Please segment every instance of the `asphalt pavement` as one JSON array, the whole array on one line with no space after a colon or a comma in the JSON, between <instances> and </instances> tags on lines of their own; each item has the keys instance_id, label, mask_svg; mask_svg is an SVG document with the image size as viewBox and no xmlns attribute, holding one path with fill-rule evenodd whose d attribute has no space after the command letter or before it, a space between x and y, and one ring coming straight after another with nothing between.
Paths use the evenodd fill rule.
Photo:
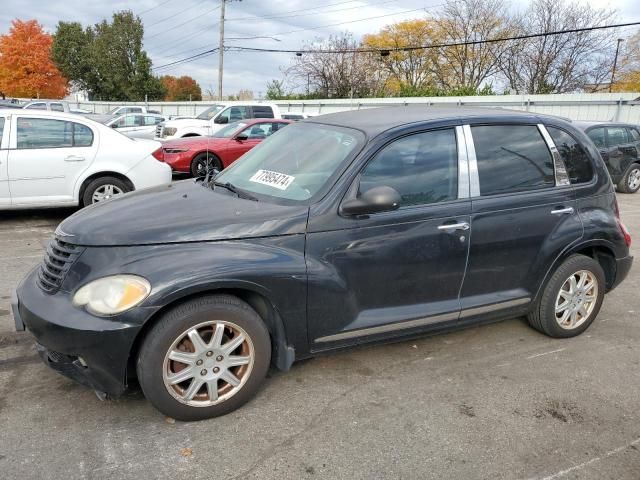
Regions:
<instances>
[{"instance_id":1,"label":"asphalt pavement","mask_svg":"<svg viewBox=\"0 0 640 480\"><path fill-rule=\"evenodd\" d=\"M118 400L100 401L93 392L47 369L36 355L29 334L14 334L9 297L21 277L40 262L45 244L59 222L74 210L0 212L0 478L15 479L248 479L640 479L640 269L637 261L626 282L607 296L597 321L581 336L570 340L553 340L529 328L522 318L392 345L366 347L299 362L287 373L272 371L256 399L226 417L195 423L179 423L161 416L136 389ZM640 194L619 196L623 218L634 238L634 256L640 257Z\"/></svg>"}]
</instances>

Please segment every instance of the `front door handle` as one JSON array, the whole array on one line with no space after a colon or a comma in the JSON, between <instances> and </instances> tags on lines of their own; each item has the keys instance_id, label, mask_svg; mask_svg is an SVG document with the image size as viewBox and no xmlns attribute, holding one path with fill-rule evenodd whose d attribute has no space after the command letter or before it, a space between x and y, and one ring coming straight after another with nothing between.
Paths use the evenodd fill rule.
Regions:
<instances>
[{"instance_id":1,"label":"front door handle","mask_svg":"<svg viewBox=\"0 0 640 480\"><path fill-rule=\"evenodd\" d=\"M444 231L453 230L469 230L470 226L469 223L465 222L460 222L462 223L444 224L437 227L440 230L446 230Z\"/></svg>"},{"instance_id":2,"label":"front door handle","mask_svg":"<svg viewBox=\"0 0 640 480\"><path fill-rule=\"evenodd\" d=\"M84 161L85 159L86 158L82 156L70 155L64 158L65 161L70 162L75 162Z\"/></svg>"},{"instance_id":3,"label":"front door handle","mask_svg":"<svg viewBox=\"0 0 640 480\"><path fill-rule=\"evenodd\" d=\"M572 207L568 207L564 208L558 208L551 211L551 214L557 215L568 214L573 214L574 212L574 208Z\"/></svg>"}]
</instances>

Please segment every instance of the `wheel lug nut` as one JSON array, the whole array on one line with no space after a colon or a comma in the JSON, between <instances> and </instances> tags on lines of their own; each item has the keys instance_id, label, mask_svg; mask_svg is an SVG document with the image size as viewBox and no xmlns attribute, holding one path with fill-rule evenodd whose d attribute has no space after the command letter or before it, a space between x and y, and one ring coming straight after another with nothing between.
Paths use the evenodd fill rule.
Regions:
<instances>
[{"instance_id":1,"label":"wheel lug nut","mask_svg":"<svg viewBox=\"0 0 640 480\"><path fill-rule=\"evenodd\" d=\"M206 369L202 369L204 370L200 370L202 371L200 372L202 376L206 375L207 374L207 370Z\"/></svg>"},{"instance_id":2,"label":"wheel lug nut","mask_svg":"<svg viewBox=\"0 0 640 480\"><path fill-rule=\"evenodd\" d=\"M218 367L214 367L213 370L214 373L218 373L220 369Z\"/></svg>"},{"instance_id":3,"label":"wheel lug nut","mask_svg":"<svg viewBox=\"0 0 640 480\"><path fill-rule=\"evenodd\" d=\"M213 354L213 352L212 351L208 351L206 354L207 357L211 357Z\"/></svg>"},{"instance_id":4,"label":"wheel lug nut","mask_svg":"<svg viewBox=\"0 0 640 480\"><path fill-rule=\"evenodd\" d=\"M197 359L196 365L198 365L199 366L203 364L203 362L200 358L198 361Z\"/></svg>"},{"instance_id":5,"label":"wheel lug nut","mask_svg":"<svg viewBox=\"0 0 640 480\"><path fill-rule=\"evenodd\" d=\"M223 360L225 358L221 355L218 355L216 358L217 361L219 362Z\"/></svg>"}]
</instances>

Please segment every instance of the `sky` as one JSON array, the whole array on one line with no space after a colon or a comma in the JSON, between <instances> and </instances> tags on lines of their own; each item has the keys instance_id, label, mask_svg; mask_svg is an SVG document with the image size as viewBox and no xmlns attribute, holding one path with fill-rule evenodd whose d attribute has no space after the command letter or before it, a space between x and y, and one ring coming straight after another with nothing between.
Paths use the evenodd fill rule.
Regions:
<instances>
[{"instance_id":1,"label":"sky","mask_svg":"<svg viewBox=\"0 0 640 480\"><path fill-rule=\"evenodd\" d=\"M85 25L93 24L110 17L114 11L131 10L140 16L145 28L144 47L153 62L156 74L190 75L199 83L204 93L217 91L218 54L209 55L188 63L162 68L157 67L218 47L219 30L220 0L66 0L6 0L0 11L0 34L8 32L12 19L37 20L52 34L58 21L77 21ZM227 46L236 45L265 48L299 49L304 43L317 37L322 38L348 30L358 39L364 34L376 32L388 24L404 20L424 17L429 13L437 12L444 0L327 0L323 2L304 0L226 0L225 42ZM267 81L284 78L283 71L291 62L295 55L284 53L225 52L223 95L235 94L241 89L252 90L255 96L265 95ZM580 0L595 7L617 9L620 22L640 21L640 3L636 0ZM528 0L511 0L513 10L524 10ZM296 87L296 82L289 80L289 87Z\"/></svg>"}]
</instances>

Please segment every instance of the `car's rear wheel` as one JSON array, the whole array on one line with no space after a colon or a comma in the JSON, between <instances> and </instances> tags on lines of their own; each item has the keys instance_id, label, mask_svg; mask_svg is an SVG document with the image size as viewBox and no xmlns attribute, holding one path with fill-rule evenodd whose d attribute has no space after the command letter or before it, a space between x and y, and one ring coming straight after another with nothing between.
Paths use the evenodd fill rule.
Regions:
<instances>
[{"instance_id":1,"label":"car's rear wheel","mask_svg":"<svg viewBox=\"0 0 640 480\"><path fill-rule=\"evenodd\" d=\"M640 188L640 164L634 163L629 166L623 175L620 181L617 186L619 191L625 193L636 193Z\"/></svg>"},{"instance_id":2,"label":"car's rear wheel","mask_svg":"<svg viewBox=\"0 0 640 480\"><path fill-rule=\"evenodd\" d=\"M223 415L236 409L253 397L264 379L270 363L271 349L269 334L261 318L249 305L235 297L227 295L213 295L195 299L176 307L162 317L145 338L138 356L137 371L139 382L146 397L158 410L170 417L184 421L199 420Z\"/></svg>"},{"instance_id":3,"label":"car's rear wheel","mask_svg":"<svg viewBox=\"0 0 640 480\"><path fill-rule=\"evenodd\" d=\"M115 177L105 176L93 180L87 185L84 191L82 201L84 207L92 204L101 202L112 198L115 196L129 192L132 189L122 180Z\"/></svg>"},{"instance_id":4,"label":"car's rear wheel","mask_svg":"<svg viewBox=\"0 0 640 480\"><path fill-rule=\"evenodd\" d=\"M214 154L207 152L195 156L191 164L191 172L192 176L197 178L206 176L208 171L211 175L215 169L216 170L221 171L223 167L219 158Z\"/></svg>"},{"instance_id":5,"label":"car's rear wheel","mask_svg":"<svg viewBox=\"0 0 640 480\"><path fill-rule=\"evenodd\" d=\"M601 307L604 296L606 286L604 273L599 263L592 258L582 255L573 255L564 262L551 277L544 289L539 300L528 317L529 323L538 330L552 337L570 337L578 335L588 328L597 315Z\"/></svg>"}]
</instances>

